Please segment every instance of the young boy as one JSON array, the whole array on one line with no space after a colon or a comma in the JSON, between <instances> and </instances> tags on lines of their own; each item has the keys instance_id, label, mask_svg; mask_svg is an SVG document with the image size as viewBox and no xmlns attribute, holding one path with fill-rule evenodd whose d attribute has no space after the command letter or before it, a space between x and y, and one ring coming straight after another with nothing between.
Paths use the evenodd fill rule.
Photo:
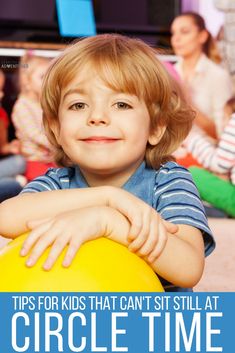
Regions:
<instances>
[{"instance_id":1,"label":"young boy","mask_svg":"<svg viewBox=\"0 0 235 353\"><path fill-rule=\"evenodd\" d=\"M51 169L43 176L28 184L21 195L2 204L0 208L0 233L7 237L15 237L28 230L32 230L23 247L21 253L24 257L32 249L26 264L32 267L44 250L51 245L51 251L43 268L50 269L65 246L69 246L63 262L68 267L82 243L102 236L106 236L127 246L138 255L144 258L163 280L165 287L171 290L183 290L179 287L191 287L197 283L202 275L204 264L204 249L207 255L214 249L214 243L197 190L188 171L170 160L170 155L189 132L194 115L188 107L174 83L156 57L155 51L141 41L117 35L100 35L82 40L64 51L61 56L54 60L45 77L42 96L42 106L44 114L44 125L49 139L55 150L55 160L65 168ZM13 224L11 214L15 215Z\"/></svg>"}]
</instances>

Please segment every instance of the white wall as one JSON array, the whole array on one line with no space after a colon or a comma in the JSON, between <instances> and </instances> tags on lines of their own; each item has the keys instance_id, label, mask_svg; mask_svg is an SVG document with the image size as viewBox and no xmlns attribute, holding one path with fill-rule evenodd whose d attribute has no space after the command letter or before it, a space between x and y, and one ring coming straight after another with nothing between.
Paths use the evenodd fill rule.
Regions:
<instances>
[{"instance_id":1,"label":"white wall","mask_svg":"<svg viewBox=\"0 0 235 353\"><path fill-rule=\"evenodd\" d=\"M216 8L214 4L214 0L200 0L199 3L199 12L204 18L206 22L207 27L213 36L216 36L221 26L223 25L224 21L224 13L220 11Z\"/></svg>"},{"instance_id":2,"label":"white wall","mask_svg":"<svg viewBox=\"0 0 235 353\"><path fill-rule=\"evenodd\" d=\"M199 0L182 0L182 12L191 11L198 12L199 8Z\"/></svg>"},{"instance_id":3,"label":"white wall","mask_svg":"<svg viewBox=\"0 0 235 353\"><path fill-rule=\"evenodd\" d=\"M224 22L224 13L217 10L215 6L214 5L214 0L182 0L182 12L188 11L192 11L197 12L202 15L206 22L206 26L213 36L216 36L221 26Z\"/></svg>"}]
</instances>

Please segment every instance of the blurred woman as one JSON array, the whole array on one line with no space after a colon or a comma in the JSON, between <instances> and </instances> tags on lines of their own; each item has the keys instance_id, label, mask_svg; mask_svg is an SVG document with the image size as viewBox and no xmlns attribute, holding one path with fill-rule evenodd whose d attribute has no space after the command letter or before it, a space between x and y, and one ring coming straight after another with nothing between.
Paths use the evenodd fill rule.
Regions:
<instances>
[{"instance_id":1,"label":"blurred woman","mask_svg":"<svg viewBox=\"0 0 235 353\"><path fill-rule=\"evenodd\" d=\"M204 19L198 14L191 12L187 12L176 17L173 22L171 28L172 37L171 38L171 43L175 53L179 57L179 61L174 65L177 71L194 106L198 113L194 122L209 135L216 138L221 134L223 125L223 108L226 102L232 95L232 84L230 76L223 68L219 66L220 59L214 40L209 32L206 28Z\"/></svg>"}]
</instances>

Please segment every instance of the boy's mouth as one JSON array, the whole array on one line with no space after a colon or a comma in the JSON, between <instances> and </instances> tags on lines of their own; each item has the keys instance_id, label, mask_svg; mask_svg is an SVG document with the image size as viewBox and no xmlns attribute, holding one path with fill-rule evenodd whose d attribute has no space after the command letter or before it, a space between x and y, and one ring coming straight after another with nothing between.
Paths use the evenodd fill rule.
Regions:
<instances>
[{"instance_id":1,"label":"boy's mouth","mask_svg":"<svg viewBox=\"0 0 235 353\"><path fill-rule=\"evenodd\" d=\"M86 137L88 138L81 139L81 141L89 143L110 143L115 142L121 139L111 137L103 136L89 136L91 137Z\"/></svg>"}]
</instances>

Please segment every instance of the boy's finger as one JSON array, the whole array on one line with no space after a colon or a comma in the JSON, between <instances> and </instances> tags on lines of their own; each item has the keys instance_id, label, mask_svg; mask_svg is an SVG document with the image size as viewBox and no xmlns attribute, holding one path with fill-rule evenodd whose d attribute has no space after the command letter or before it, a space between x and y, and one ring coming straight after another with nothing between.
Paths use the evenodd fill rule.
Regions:
<instances>
[{"instance_id":1,"label":"boy's finger","mask_svg":"<svg viewBox=\"0 0 235 353\"><path fill-rule=\"evenodd\" d=\"M133 252L135 252L143 246L143 245L146 241L148 237L149 231L149 229L143 229L136 239L133 240L128 247L129 250Z\"/></svg>"},{"instance_id":2,"label":"boy's finger","mask_svg":"<svg viewBox=\"0 0 235 353\"><path fill-rule=\"evenodd\" d=\"M130 230L130 235L127 240L132 240L132 244L135 248L136 250L136 244L139 244L140 240L139 238L142 238L144 235L144 242L146 239L147 236L148 238L148 233L150 229L150 224L154 215L149 206L145 212L139 214L138 217L136 214L134 220L133 225ZM140 246L142 246L142 242Z\"/></svg>"},{"instance_id":3,"label":"boy's finger","mask_svg":"<svg viewBox=\"0 0 235 353\"><path fill-rule=\"evenodd\" d=\"M142 227L143 227L143 223L141 219L142 218L139 218L135 219L137 218L133 219L131 226L129 235L128 236L128 240L131 241L137 238L137 237L141 231Z\"/></svg>"},{"instance_id":4,"label":"boy's finger","mask_svg":"<svg viewBox=\"0 0 235 353\"><path fill-rule=\"evenodd\" d=\"M162 222L159 222L158 227L158 240L154 250L150 253L148 257L148 261L151 263L155 261L161 254L165 247L167 241L167 237L166 230Z\"/></svg>"},{"instance_id":5,"label":"boy's finger","mask_svg":"<svg viewBox=\"0 0 235 353\"><path fill-rule=\"evenodd\" d=\"M152 252L156 245L158 240L158 234L157 228L158 230L158 224L155 219L153 219L150 225L150 228L148 237L146 241L143 245L138 251L138 255L141 256L147 256Z\"/></svg>"},{"instance_id":6,"label":"boy's finger","mask_svg":"<svg viewBox=\"0 0 235 353\"><path fill-rule=\"evenodd\" d=\"M164 225L166 229L169 233L173 234L177 232L179 228L178 225L174 224L163 219L162 220Z\"/></svg>"},{"instance_id":7,"label":"boy's finger","mask_svg":"<svg viewBox=\"0 0 235 353\"><path fill-rule=\"evenodd\" d=\"M69 267L71 264L77 252L81 245L81 242L77 242L75 243L70 243L68 247L68 249L65 256L63 261L62 264L65 267Z\"/></svg>"},{"instance_id":8,"label":"boy's finger","mask_svg":"<svg viewBox=\"0 0 235 353\"><path fill-rule=\"evenodd\" d=\"M20 254L21 256L25 256L27 255L29 251L36 242L39 237L49 229L50 225L49 223L46 223L37 228L31 232L24 242L21 249Z\"/></svg>"},{"instance_id":9,"label":"boy's finger","mask_svg":"<svg viewBox=\"0 0 235 353\"><path fill-rule=\"evenodd\" d=\"M38 241L34 247L26 262L26 264L28 267L32 267L38 260L40 257L48 247L49 246L52 244L56 236L54 236L50 233L45 233Z\"/></svg>"},{"instance_id":10,"label":"boy's finger","mask_svg":"<svg viewBox=\"0 0 235 353\"><path fill-rule=\"evenodd\" d=\"M48 256L43 266L44 269L48 271L49 270L51 269L61 253L67 244L68 242L66 237L64 236L62 237L57 238L52 247Z\"/></svg>"}]
</instances>

